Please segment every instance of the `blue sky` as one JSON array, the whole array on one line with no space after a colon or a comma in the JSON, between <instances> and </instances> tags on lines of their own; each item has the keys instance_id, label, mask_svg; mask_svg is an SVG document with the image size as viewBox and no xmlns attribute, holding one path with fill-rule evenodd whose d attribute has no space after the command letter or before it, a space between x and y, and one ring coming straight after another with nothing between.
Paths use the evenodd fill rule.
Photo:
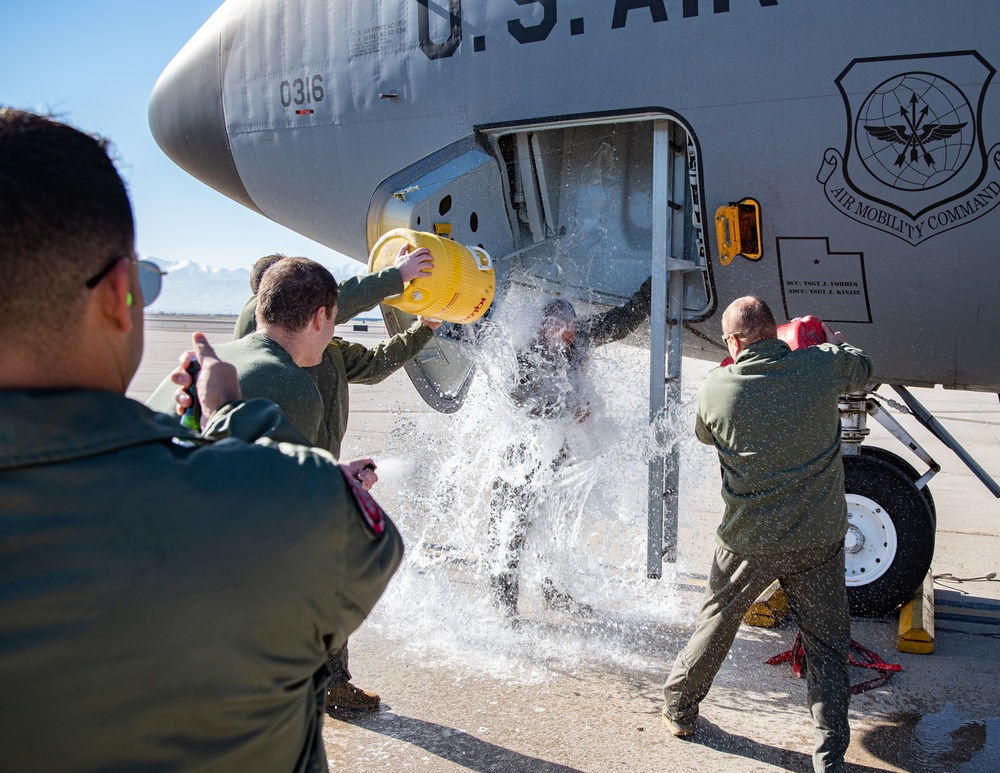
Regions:
<instances>
[{"instance_id":1,"label":"blue sky","mask_svg":"<svg viewBox=\"0 0 1000 773\"><path fill-rule=\"evenodd\" d=\"M313 258L343 276L355 270L335 270L352 264L347 258L249 210L200 183L172 163L156 146L147 124L148 99L155 82L170 60L223 2L215 0L0 0L0 27L5 41L0 48L0 104L43 112L50 112L82 129L109 138L113 143L119 168L132 196L137 228L137 248L141 256L175 261L189 259L206 265L231 268L249 267L257 257L276 251Z\"/></svg>"}]
</instances>

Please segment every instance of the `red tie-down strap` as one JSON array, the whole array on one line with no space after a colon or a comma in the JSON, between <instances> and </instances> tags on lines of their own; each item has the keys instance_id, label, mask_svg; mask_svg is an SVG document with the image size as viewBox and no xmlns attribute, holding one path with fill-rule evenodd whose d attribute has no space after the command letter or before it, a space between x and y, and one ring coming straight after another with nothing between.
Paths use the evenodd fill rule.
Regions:
<instances>
[{"instance_id":1,"label":"red tie-down strap","mask_svg":"<svg viewBox=\"0 0 1000 773\"><path fill-rule=\"evenodd\" d=\"M866 648L852 639L850 645L849 664L853 666L872 669L879 672L879 676L852 686L851 691L852 695L863 693L873 689L887 682L891 674L902 670L902 666L898 664L887 663L876 653ZM801 678L806 668L806 657L801 638L801 631L798 631L791 650L779 654L764 661L766 665L777 665L791 660L793 672L797 678Z\"/></svg>"}]
</instances>

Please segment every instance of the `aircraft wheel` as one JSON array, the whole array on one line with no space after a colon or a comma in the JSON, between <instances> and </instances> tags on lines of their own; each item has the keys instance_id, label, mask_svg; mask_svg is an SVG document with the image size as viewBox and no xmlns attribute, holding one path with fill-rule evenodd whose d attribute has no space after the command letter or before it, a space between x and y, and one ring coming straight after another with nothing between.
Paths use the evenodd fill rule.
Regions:
<instances>
[{"instance_id":1,"label":"aircraft wheel","mask_svg":"<svg viewBox=\"0 0 1000 773\"><path fill-rule=\"evenodd\" d=\"M890 464L906 474L909 479L915 483L920 478L920 474L910 463L900 456L888 450L874 446L861 445L859 449L862 456L869 456ZM920 491L927 502L936 526L936 508L929 487L925 485Z\"/></svg>"},{"instance_id":2,"label":"aircraft wheel","mask_svg":"<svg viewBox=\"0 0 1000 773\"><path fill-rule=\"evenodd\" d=\"M843 458L848 509L848 532L845 538L846 583L852 615L886 615L902 603L909 601L929 570L935 543L935 522L927 501L906 473L889 463L870 456L847 456Z\"/></svg>"}]
</instances>

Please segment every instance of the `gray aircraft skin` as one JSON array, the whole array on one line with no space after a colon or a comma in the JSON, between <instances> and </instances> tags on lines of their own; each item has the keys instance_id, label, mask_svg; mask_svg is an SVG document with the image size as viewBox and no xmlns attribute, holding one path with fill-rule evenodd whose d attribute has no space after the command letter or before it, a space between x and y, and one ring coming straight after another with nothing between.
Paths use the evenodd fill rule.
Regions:
<instances>
[{"instance_id":1,"label":"gray aircraft skin","mask_svg":"<svg viewBox=\"0 0 1000 773\"><path fill-rule=\"evenodd\" d=\"M654 277L651 384L669 384L650 414L670 404L681 358L669 355L666 374L656 370L668 353L722 360L720 312L735 298L752 293L764 299L780 319L816 314L874 357L877 382L1000 392L1000 270L996 266L1000 195L1000 95L991 83L1000 59L1000 5L992 0L838 0L448 0L228 0L165 69L150 98L150 126L159 146L183 169L229 197L333 249L365 262L378 236L397 226L444 233L461 243L481 245L493 257L499 283L516 282L598 305L621 304L651 272ZM462 335L444 328L409 372L425 399L441 411L459 407L471 370ZM651 469L651 543L664 544L654 529L653 501L665 484ZM405 324L405 314L384 306L390 330ZM911 469L903 473L926 494L926 481Z\"/></svg>"}]
</instances>

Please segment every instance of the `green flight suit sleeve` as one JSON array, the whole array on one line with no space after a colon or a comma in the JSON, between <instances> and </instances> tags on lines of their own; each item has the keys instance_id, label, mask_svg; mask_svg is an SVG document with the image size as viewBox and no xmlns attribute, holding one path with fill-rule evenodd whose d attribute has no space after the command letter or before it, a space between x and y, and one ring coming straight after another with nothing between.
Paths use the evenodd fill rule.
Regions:
<instances>
[{"instance_id":1,"label":"green flight suit sleeve","mask_svg":"<svg viewBox=\"0 0 1000 773\"><path fill-rule=\"evenodd\" d=\"M651 276L640 287L624 305L586 319L581 323L580 336L586 339L590 346L601 346L623 338L636 329L650 315L651 291Z\"/></svg>"},{"instance_id":2,"label":"green flight suit sleeve","mask_svg":"<svg viewBox=\"0 0 1000 773\"><path fill-rule=\"evenodd\" d=\"M433 337L433 331L416 321L408 330L379 343L376 347L369 349L361 345L344 341L339 342L349 383L377 384L397 370L421 350Z\"/></svg>"},{"instance_id":3,"label":"green flight suit sleeve","mask_svg":"<svg viewBox=\"0 0 1000 773\"><path fill-rule=\"evenodd\" d=\"M233 340L237 340L256 331L256 321L255 316L257 301L257 295L250 298L246 303L239 316L234 329Z\"/></svg>"},{"instance_id":4,"label":"green flight suit sleeve","mask_svg":"<svg viewBox=\"0 0 1000 773\"><path fill-rule=\"evenodd\" d=\"M713 445L714 442L711 430L705 422L699 409L696 415L695 433L698 440L702 443L708 445Z\"/></svg>"},{"instance_id":5,"label":"green flight suit sleeve","mask_svg":"<svg viewBox=\"0 0 1000 773\"><path fill-rule=\"evenodd\" d=\"M330 604L336 632L328 644L332 651L340 648L350 633L357 629L372 609L399 565L403 554L403 540L392 521L367 493L349 481L330 452L310 447L274 404L265 399L231 402L213 415L204 433L206 438L216 441L232 438L277 449L283 456L297 460L302 476L296 476L297 482L312 493L317 511L323 510L322 501L330 510L331 524L336 532L335 543L340 549L323 562L331 575L329 586L334 592L336 601ZM313 546L318 552L326 548L322 543ZM321 562L324 557L321 551L317 558Z\"/></svg>"},{"instance_id":6,"label":"green flight suit sleeve","mask_svg":"<svg viewBox=\"0 0 1000 773\"><path fill-rule=\"evenodd\" d=\"M843 392L853 392L862 390L872 379L874 366L872 360L862 350L847 343L829 345L836 349L838 353L838 364L844 376Z\"/></svg>"},{"instance_id":7,"label":"green flight suit sleeve","mask_svg":"<svg viewBox=\"0 0 1000 773\"><path fill-rule=\"evenodd\" d=\"M404 285L399 269L393 267L389 267L377 273L358 277L351 277L339 283L336 324L341 324L363 312L371 310L387 297L402 293Z\"/></svg>"},{"instance_id":8,"label":"green flight suit sleeve","mask_svg":"<svg viewBox=\"0 0 1000 773\"><path fill-rule=\"evenodd\" d=\"M171 380L169 376L166 376L149 397L145 403L147 407L157 412L171 416L179 421L180 416L176 411L175 395L177 387Z\"/></svg>"},{"instance_id":9,"label":"green flight suit sleeve","mask_svg":"<svg viewBox=\"0 0 1000 773\"><path fill-rule=\"evenodd\" d=\"M230 438L235 438L252 443L265 439L278 443L289 443L306 446L311 445L273 402L263 399L253 399L246 401L237 401L230 403L216 411L202 431L203 437L214 441Z\"/></svg>"}]
</instances>

